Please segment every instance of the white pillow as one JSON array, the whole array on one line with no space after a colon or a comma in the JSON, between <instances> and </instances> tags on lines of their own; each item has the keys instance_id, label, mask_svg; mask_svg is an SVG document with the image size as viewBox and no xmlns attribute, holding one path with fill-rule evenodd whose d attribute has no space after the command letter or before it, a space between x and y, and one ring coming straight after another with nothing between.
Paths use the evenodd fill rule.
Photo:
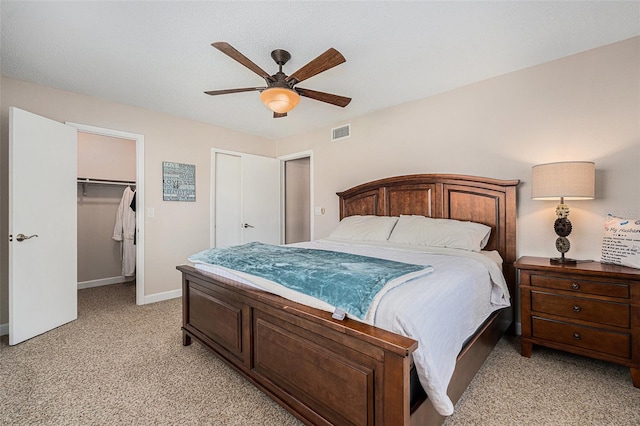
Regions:
<instances>
[{"instance_id":1,"label":"white pillow","mask_svg":"<svg viewBox=\"0 0 640 426\"><path fill-rule=\"evenodd\" d=\"M640 220L625 219L610 215L605 218L601 252L601 262L621 265L636 268L640 268Z\"/></svg>"},{"instance_id":2,"label":"white pillow","mask_svg":"<svg viewBox=\"0 0 640 426\"><path fill-rule=\"evenodd\" d=\"M389 238L388 242L421 246L442 247L459 249L478 252L486 246L490 236L491 228L485 225L473 222L448 219L435 219L422 216L407 216L401 215L395 228Z\"/></svg>"},{"instance_id":3,"label":"white pillow","mask_svg":"<svg viewBox=\"0 0 640 426\"><path fill-rule=\"evenodd\" d=\"M398 220L398 217L379 216L365 216L356 215L343 218L338 225L330 235L328 239L335 239L359 241L387 241L387 240Z\"/></svg>"}]
</instances>

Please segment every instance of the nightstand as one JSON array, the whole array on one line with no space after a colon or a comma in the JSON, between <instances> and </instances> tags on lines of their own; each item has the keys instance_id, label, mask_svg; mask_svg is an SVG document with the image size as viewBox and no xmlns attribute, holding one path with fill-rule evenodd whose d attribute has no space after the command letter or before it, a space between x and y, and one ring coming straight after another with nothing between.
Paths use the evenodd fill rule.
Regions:
<instances>
[{"instance_id":1,"label":"nightstand","mask_svg":"<svg viewBox=\"0 0 640 426\"><path fill-rule=\"evenodd\" d=\"M520 272L520 284L522 335L521 355L530 358L534 344L566 351L623 365L629 367L634 387L640 388L640 269L636 269L596 262L586 262L573 265L562 265L550 264L549 258L522 257L513 264Z\"/></svg>"}]
</instances>

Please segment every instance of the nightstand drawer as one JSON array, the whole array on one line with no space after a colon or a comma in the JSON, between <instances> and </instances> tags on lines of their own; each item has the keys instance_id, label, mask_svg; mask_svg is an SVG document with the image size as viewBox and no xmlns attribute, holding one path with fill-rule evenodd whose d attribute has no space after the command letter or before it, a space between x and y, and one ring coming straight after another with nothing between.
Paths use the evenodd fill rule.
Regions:
<instances>
[{"instance_id":1,"label":"nightstand drawer","mask_svg":"<svg viewBox=\"0 0 640 426\"><path fill-rule=\"evenodd\" d=\"M532 320L532 333L533 337L599 352L625 358L631 358L631 337L629 334L619 333L562 322L533 317Z\"/></svg>"},{"instance_id":2,"label":"nightstand drawer","mask_svg":"<svg viewBox=\"0 0 640 426\"><path fill-rule=\"evenodd\" d=\"M550 288L589 294L623 298L630 298L629 284L623 282L617 283L590 281L575 279L539 275L531 274L531 286Z\"/></svg>"},{"instance_id":3,"label":"nightstand drawer","mask_svg":"<svg viewBox=\"0 0 640 426\"><path fill-rule=\"evenodd\" d=\"M625 304L595 300L571 296L566 296L533 291L531 293L531 309L534 311L592 322L600 324L606 324L626 328L630 328L630 306Z\"/></svg>"}]
</instances>

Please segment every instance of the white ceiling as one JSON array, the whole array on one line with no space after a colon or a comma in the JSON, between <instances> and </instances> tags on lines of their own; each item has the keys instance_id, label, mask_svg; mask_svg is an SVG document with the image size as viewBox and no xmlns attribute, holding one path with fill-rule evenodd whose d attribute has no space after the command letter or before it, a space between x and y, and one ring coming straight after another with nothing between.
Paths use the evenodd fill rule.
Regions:
<instances>
[{"instance_id":1,"label":"white ceiling","mask_svg":"<svg viewBox=\"0 0 640 426\"><path fill-rule=\"evenodd\" d=\"M444 92L464 85L640 35L640 1L554 1L544 2L500 1L496 2L368 1L257 2L185 1L26 2L1 0L1 75L162 112L270 138L281 138L350 121L352 117ZM283 69L288 76L331 46L343 53L347 62L305 81L302 87L352 97L351 105L341 108L303 97L299 105L286 118L275 119L260 101L258 91L211 97L202 93L207 90L263 86L263 79L209 45L216 41L226 41L270 74L278 70L269 53L276 48L288 50L293 56Z\"/></svg>"}]
</instances>

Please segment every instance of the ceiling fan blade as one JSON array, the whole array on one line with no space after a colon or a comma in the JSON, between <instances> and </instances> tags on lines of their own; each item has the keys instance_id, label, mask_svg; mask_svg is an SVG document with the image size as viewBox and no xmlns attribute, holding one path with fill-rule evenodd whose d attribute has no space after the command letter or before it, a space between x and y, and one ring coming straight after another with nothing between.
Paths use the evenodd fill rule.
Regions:
<instances>
[{"instance_id":1,"label":"ceiling fan blade","mask_svg":"<svg viewBox=\"0 0 640 426\"><path fill-rule=\"evenodd\" d=\"M273 114L273 118L279 118L286 117L287 115L287 113L280 113L274 112Z\"/></svg>"},{"instance_id":2,"label":"ceiling fan blade","mask_svg":"<svg viewBox=\"0 0 640 426\"><path fill-rule=\"evenodd\" d=\"M253 91L258 91L263 90L266 88L264 87L253 87L249 88L245 88L229 89L220 90L206 91L203 93L210 95L218 95L235 93Z\"/></svg>"},{"instance_id":3,"label":"ceiling fan blade","mask_svg":"<svg viewBox=\"0 0 640 426\"><path fill-rule=\"evenodd\" d=\"M294 79L298 82L300 82L347 61L346 60L343 55L334 48L329 48L329 49L294 73L285 79L289 82Z\"/></svg>"},{"instance_id":4,"label":"ceiling fan blade","mask_svg":"<svg viewBox=\"0 0 640 426\"><path fill-rule=\"evenodd\" d=\"M351 102L351 98L346 97L338 95L322 92L296 87L295 90L301 95L313 99L331 104L342 107L347 106Z\"/></svg>"},{"instance_id":5,"label":"ceiling fan blade","mask_svg":"<svg viewBox=\"0 0 640 426\"><path fill-rule=\"evenodd\" d=\"M271 76L257 65L229 44L225 42L213 42L212 46L248 68L255 73L267 80L271 79Z\"/></svg>"}]
</instances>

